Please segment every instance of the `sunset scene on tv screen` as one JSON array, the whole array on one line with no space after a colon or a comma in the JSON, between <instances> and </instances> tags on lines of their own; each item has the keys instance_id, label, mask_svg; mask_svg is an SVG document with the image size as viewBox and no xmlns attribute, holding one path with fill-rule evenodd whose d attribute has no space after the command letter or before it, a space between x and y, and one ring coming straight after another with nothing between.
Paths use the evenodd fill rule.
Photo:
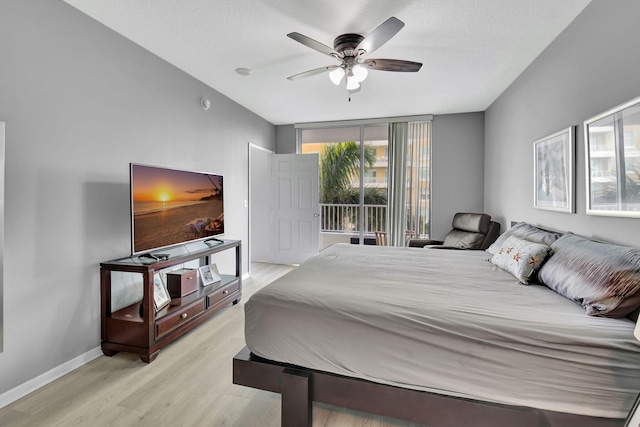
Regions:
<instances>
[{"instance_id":1,"label":"sunset scene on tv screen","mask_svg":"<svg viewBox=\"0 0 640 427\"><path fill-rule=\"evenodd\" d=\"M224 232L223 195L223 176L205 173L175 170L141 165L131 165L131 183L133 218L133 252L136 253L192 240L220 234Z\"/></svg>"}]
</instances>

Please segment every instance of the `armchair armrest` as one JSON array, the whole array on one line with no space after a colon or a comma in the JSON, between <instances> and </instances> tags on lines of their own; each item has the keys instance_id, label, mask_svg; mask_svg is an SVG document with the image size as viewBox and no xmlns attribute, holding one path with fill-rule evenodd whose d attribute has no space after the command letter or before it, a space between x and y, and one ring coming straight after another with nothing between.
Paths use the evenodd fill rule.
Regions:
<instances>
[{"instance_id":1,"label":"armchair armrest","mask_svg":"<svg viewBox=\"0 0 640 427\"><path fill-rule=\"evenodd\" d=\"M413 239L409 239L408 244L409 247L418 247L422 248L426 246L439 245L441 245L445 242L438 240L431 239L411 238Z\"/></svg>"}]
</instances>

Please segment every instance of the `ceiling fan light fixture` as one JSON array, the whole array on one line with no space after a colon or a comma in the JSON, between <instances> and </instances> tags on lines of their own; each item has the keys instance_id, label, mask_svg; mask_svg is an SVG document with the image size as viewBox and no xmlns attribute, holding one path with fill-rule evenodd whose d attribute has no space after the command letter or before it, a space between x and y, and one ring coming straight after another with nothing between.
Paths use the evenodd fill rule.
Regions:
<instances>
[{"instance_id":1,"label":"ceiling fan light fixture","mask_svg":"<svg viewBox=\"0 0 640 427\"><path fill-rule=\"evenodd\" d=\"M362 82L367 78L368 74L368 70L367 68L363 66L358 64L353 67L352 70L353 77L358 83Z\"/></svg>"},{"instance_id":2,"label":"ceiling fan light fixture","mask_svg":"<svg viewBox=\"0 0 640 427\"><path fill-rule=\"evenodd\" d=\"M356 76L348 76L347 79L346 89L349 90L349 91L358 89L360 86L360 82L354 77Z\"/></svg>"},{"instance_id":3,"label":"ceiling fan light fixture","mask_svg":"<svg viewBox=\"0 0 640 427\"><path fill-rule=\"evenodd\" d=\"M341 67L339 67L330 72L329 75L330 80L336 85L340 84L345 74L345 70Z\"/></svg>"}]
</instances>

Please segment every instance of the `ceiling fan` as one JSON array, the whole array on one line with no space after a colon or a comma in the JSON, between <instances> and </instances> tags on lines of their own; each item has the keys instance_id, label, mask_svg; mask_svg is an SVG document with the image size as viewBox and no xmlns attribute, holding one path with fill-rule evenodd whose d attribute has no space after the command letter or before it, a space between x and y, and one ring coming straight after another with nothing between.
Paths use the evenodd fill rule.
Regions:
<instances>
[{"instance_id":1,"label":"ceiling fan","mask_svg":"<svg viewBox=\"0 0 640 427\"><path fill-rule=\"evenodd\" d=\"M383 45L402 29L404 23L395 17L391 17L365 36L358 34L348 33L337 36L334 40L332 48L299 33L295 32L286 35L292 39L319 52L337 59L341 63L336 65L330 65L314 69L288 77L289 80L296 80L329 71L329 77L334 84L339 85L346 75L346 88L351 94L360 91L360 84L366 79L369 69L382 71L405 72L418 72L423 64L411 61L391 59L371 59L366 57Z\"/></svg>"}]
</instances>

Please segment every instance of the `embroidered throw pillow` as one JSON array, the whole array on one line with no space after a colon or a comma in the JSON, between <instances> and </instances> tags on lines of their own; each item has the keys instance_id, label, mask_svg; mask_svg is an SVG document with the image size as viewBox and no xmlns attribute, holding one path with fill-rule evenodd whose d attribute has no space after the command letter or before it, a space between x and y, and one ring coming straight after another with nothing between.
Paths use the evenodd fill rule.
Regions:
<instances>
[{"instance_id":1,"label":"embroidered throw pillow","mask_svg":"<svg viewBox=\"0 0 640 427\"><path fill-rule=\"evenodd\" d=\"M551 248L544 244L529 241L513 236L509 236L504 242L491 259L492 263L515 276L522 284L527 284L534 279L536 273L549 253Z\"/></svg>"}]
</instances>

